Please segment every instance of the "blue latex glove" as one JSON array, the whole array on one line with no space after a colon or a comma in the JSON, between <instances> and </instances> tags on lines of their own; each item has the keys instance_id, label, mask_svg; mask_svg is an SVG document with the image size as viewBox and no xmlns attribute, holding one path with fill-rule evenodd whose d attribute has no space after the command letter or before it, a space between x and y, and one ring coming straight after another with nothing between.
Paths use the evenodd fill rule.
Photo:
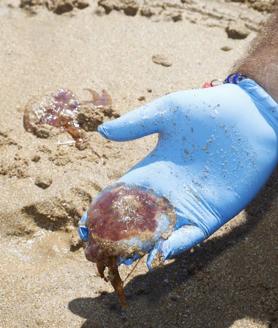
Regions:
<instances>
[{"instance_id":1,"label":"blue latex glove","mask_svg":"<svg viewBox=\"0 0 278 328\"><path fill-rule=\"evenodd\" d=\"M278 104L258 85L250 79L245 79L237 85L227 84L207 89L183 91L167 95L149 104L135 110L115 120L99 126L99 132L108 139L118 141L132 140L155 133L159 133L159 140L155 149L145 158L124 175L119 181L131 185L143 186L151 189L159 195L167 198L174 207L177 217L176 229L167 240L160 240L150 252L147 262L149 269L157 255L164 260L179 254L204 240L242 210L251 201L266 182L277 164L278 158Z\"/></svg>"}]
</instances>

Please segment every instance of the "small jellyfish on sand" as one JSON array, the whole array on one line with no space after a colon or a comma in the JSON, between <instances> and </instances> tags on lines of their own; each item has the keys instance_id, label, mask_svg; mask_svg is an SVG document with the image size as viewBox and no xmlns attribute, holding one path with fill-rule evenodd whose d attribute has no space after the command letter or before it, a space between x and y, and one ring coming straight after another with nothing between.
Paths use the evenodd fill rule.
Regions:
<instances>
[{"instance_id":1,"label":"small jellyfish on sand","mask_svg":"<svg viewBox=\"0 0 278 328\"><path fill-rule=\"evenodd\" d=\"M149 252L159 240L168 238L174 229L176 218L174 211L168 200L163 197L160 197L151 191L144 188L122 184L116 184L114 186L104 189L92 203L87 213L87 227L89 231L89 239L86 245L85 251L85 255L88 260L96 263L100 276L111 283L118 295L122 308L127 306L123 286L123 282L118 272L119 259L138 259ZM105 275L105 268L108 268L108 276Z\"/></svg>"},{"instance_id":2,"label":"small jellyfish on sand","mask_svg":"<svg viewBox=\"0 0 278 328\"><path fill-rule=\"evenodd\" d=\"M71 90L60 88L51 94L31 99L25 107L23 119L24 128L29 132L41 137L44 137L41 132L43 127L51 127L60 128L70 134L75 141L77 149L83 149L87 141L86 133L81 129L77 118L81 107L85 105L92 105L92 109L96 109L108 107L112 106L112 100L109 94L104 89L100 95L96 91L89 89L85 89L91 93L92 99L85 101L79 101Z\"/></svg>"}]
</instances>

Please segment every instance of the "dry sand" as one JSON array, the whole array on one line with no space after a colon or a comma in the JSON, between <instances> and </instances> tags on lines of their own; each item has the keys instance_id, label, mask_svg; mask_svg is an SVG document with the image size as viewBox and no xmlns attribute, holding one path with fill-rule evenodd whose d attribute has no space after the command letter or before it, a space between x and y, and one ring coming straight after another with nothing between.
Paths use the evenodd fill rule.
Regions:
<instances>
[{"instance_id":1,"label":"dry sand","mask_svg":"<svg viewBox=\"0 0 278 328\"><path fill-rule=\"evenodd\" d=\"M272 178L270 184L249 208L202 245L160 269L148 274L143 261L128 280L126 289L130 306L126 313L119 312L117 299L110 286L98 277L94 266L85 259L76 234L76 224L81 214L95 195L105 186L114 181L153 147L156 136L128 143L114 143L104 140L95 132L89 132L89 147L81 152L72 145L59 145L72 139L65 133L59 133L46 139L40 139L25 131L22 122L24 106L31 97L53 91L59 87L69 88L83 98L89 97L83 88L106 89L112 95L114 110L120 114L169 92L200 86L204 81L224 77L232 65L243 53L267 16L267 12L257 12L244 4L216 1L145 1L145 5L135 7L136 17L130 17L115 9L108 15L92 0L85 9L80 10L76 1L67 14L57 15L44 6L32 6L39 1L30 1L24 11L15 0L0 2L0 67L1 71L0 112L0 261L0 327L94 327L217 327L222 328L235 327L278 327L278 303L277 232L278 228L277 177ZM241 40L228 39L225 29L235 19L246 25L248 37ZM165 56L169 67L155 64L152 60L153 55ZM51 185L44 190L37 185L41 180ZM134 13L134 3L131 9L122 8L125 13ZM123 277L127 275L130 268L121 268ZM113 1L119 4L125 1Z\"/></svg>"}]
</instances>

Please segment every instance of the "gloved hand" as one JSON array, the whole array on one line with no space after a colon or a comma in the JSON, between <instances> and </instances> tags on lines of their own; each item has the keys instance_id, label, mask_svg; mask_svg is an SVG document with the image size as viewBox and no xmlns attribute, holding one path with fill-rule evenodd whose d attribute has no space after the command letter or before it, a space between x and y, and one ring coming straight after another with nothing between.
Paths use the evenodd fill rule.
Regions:
<instances>
[{"instance_id":1,"label":"gloved hand","mask_svg":"<svg viewBox=\"0 0 278 328\"><path fill-rule=\"evenodd\" d=\"M132 140L155 133L159 133L159 140L155 149L144 159L127 172L118 182L149 188L159 195L167 198L175 209L177 218L176 229L167 240L160 240L150 252L147 262L149 269L155 257L160 256L165 260L190 248L204 240L242 210L250 202L265 183L277 164L278 158L278 104L258 85L250 79L244 79L238 85L226 84L208 89L192 90L173 93L128 113L120 118L101 125L98 131L108 139L118 141ZM83 221L87 220L85 214Z\"/></svg>"}]
</instances>

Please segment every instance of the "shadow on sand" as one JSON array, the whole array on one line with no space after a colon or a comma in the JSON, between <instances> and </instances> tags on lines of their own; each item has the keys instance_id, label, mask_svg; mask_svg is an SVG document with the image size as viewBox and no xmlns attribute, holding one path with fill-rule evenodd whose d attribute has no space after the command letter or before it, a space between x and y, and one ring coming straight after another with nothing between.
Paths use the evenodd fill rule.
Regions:
<instances>
[{"instance_id":1,"label":"shadow on sand","mask_svg":"<svg viewBox=\"0 0 278 328\"><path fill-rule=\"evenodd\" d=\"M81 328L90 327L94 328L103 327L187 327L193 328L202 327L224 328L229 327L237 320L247 318L256 322L261 321L269 328L278 327L278 241L277 237L278 225L278 171L271 178L269 183L247 209L247 219L246 223L236 227L222 236L213 238L204 243L192 253L186 253L181 256L173 263L145 275L137 276L130 281L125 289L128 295L129 309L124 313L119 310L117 299L114 293L104 295L94 298L81 298L72 300L69 304L69 308L73 313L86 319ZM236 327L248 327L241 323Z\"/></svg>"}]
</instances>

